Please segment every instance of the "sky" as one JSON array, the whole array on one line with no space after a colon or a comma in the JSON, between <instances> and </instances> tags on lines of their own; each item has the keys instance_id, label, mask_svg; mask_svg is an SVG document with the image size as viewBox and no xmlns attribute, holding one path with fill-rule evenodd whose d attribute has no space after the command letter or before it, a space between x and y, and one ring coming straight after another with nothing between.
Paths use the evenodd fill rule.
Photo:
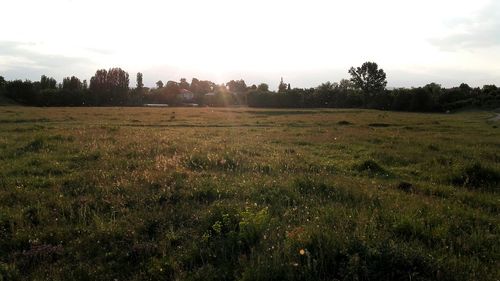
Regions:
<instances>
[{"instance_id":1,"label":"sky","mask_svg":"<svg viewBox=\"0 0 500 281\"><path fill-rule=\"evenodd\" d=\"M500 84L500 0L302 0L210 0L135 1L123 0L7 0L2 3L0 42L0 75L9 80L16 79L39 80L42 73L59 81L64 77L73 75L88 81L97 69L120 67L130 74L131 86L135 85L136 72L143 72L145 85L152 87L158 79L163 81L195 78L221 83L234 79L244 79L247 85L265 83L276 89L281 77L293 87L314 87L326 81L335 82L349 77L348 70L351 66L359 66L366 61L374 61L386 72L389 87L417 87L433 82L449 87L467 83L472 86L481 86L485 84Z\"/></svg>"}]
</instances>

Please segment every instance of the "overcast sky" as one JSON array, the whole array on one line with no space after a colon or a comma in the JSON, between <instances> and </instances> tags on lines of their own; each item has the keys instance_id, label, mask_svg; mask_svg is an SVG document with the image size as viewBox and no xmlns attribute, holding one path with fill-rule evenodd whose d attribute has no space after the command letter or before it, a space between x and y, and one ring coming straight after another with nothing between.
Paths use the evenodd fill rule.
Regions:
<instances>
[{"instance_id":1,"label":"overcast sky","mask_svg":"<svg viewBox=\"0 0 500 281\"><path fill-rule=\"evenodd\" d=\"M500 84L500 0L324 0L283 1L261 0L174 0L170 1L86 0L7 0L2 3L0 21L0 75L9 79L24 79L39 80L40 75L45 74L61 81L62 77L74 75L87 80L100 68L120 67L129 72L133 87L136 72L143 72L146 86L153 86L158 79L165 81L196 77L220 83L242 78L250 85L265 82L275 89L281 76L294 87L313 87L325 81L338 81L349 76L347 70L366 61L374 61L387 72L388 87L419 86L434 82L447 86L456 86L463 82L473 86L488 84Z\"/></svg>"}]
</instances>

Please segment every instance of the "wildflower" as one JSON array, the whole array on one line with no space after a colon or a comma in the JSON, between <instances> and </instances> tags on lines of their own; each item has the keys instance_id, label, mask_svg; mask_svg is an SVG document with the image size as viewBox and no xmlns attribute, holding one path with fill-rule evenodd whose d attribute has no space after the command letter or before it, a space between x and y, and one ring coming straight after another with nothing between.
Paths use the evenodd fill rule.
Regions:
<instances>
[{"instance_id":1,"label":"wildflower","mask_svg":"<svg viewBox=\"0 0 500 281\"><path fill-rule=\"evenodd\" d=\"M305 250L304 249L300 249L299 252L300 255L305 255Z\"/></svg>"}]
</instances>

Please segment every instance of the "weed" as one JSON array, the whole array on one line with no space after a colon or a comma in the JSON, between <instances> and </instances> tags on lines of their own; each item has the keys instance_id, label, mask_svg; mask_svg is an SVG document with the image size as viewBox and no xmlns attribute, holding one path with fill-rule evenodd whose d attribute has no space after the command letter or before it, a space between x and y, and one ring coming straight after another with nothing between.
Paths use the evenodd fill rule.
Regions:
<instances>
[{"instance_id":1,"label":"weed","mask_svg":"<svg viewBox=\"0 0 500 281\"><path fill-rule=\"evenodd\" d=\"M389 172L387 171L375 161L370 159L371 160L366 160L358 164L354 165L354 169L359 172L366 172L371 175L377 175L388 176Z\"/></svg>"},{"instance_id":2,"label":"weed","mask_svg":"<svg viewBox=\"0 0 500 281\"><path fill-rule=\"evenodd\" d=\"M337 124L343 126L351 125L354 124L348 121L342 120L343 121L338 121Z\"/></svg>"},{"instance_id":3,"label":"weed","mask_svg":"<svg viewBox=\"0 0 500 281\"><path fill-rule=\"evenodd\" d=\"M405 192L410 193L415 191L415 186L414 188L413 184L406 182L401 182L397 185L397 189L401 190Z\"/></svg>"},{"instance_id":4,"label":"weed","mask_svg":"<svg viewBox=\"0 0 500 281\"><path fill-rule=\"evenodd\" d=\"M493 190L498 190L500 183L500 172L494 170L490 168L484 166L478 163L476 163L467 167L460 172L451 179L452 184L459 186L463 186L474 189L481 188L490 188Z\"/></svg>"}]
</instances>

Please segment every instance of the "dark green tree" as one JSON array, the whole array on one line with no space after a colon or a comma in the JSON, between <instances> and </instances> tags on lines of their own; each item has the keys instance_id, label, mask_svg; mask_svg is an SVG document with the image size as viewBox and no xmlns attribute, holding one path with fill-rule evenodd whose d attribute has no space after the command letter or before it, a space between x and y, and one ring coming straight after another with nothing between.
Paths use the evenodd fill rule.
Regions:
<instances>
[{"instance_id":1,"label":"dark green tree","mask_svg":"<svg viewBox=\"0 0 500 281\"><path fill-rule=\"evenodd\" d=\"M362 66L357 68L351 67L348 73L352 76L350 80L356 88L360 89L366 94L373 94L382 92L385 88L387 84L386 78L386 74L383 69L379 69L377 64L374 62L365 62Z\"/></svg>"},{"instance_id":2,"label":"dark green tree","mask_svg":"<svg viewBox=\"0 0 500 281\"><path fill-rule=\"evenodd\" d=\"M6 81L3 76L0 76L0 93L1 95L4 91L6 83Z\"/></svg>"},{"instance_id":3,"label":"dark green tree","mask_svg":"<svg viewBox=\"0 0 500 281\"><path fill-rule=\"evenodd\" d=\"M69 90L81 90L83 87L82 82L77 77L73 76L71 77L67 77L63 79L62 88L62 89Z\"/></svg>"},{"instance_id":4,"label":"dark green tree","mask_svg":"<svg viewBox=\"0 0 500 281\"><path fill-rule=\"evenodd\" d=\"M180 81L179 85L180 89L184 89L189 90L190 86L191 85L187 82L186 78L181 78Z\"/></svg>"},{"instance_id":5,"label":"dark green tree","mask_svg":"<svg viewBox=\"0 0 500 281\"><path fill-rule=\"evenodd\" d=\"M143 74L139 72L138 72L136 76L136 88L140 90L141 89L142 89L144 85L143 82Z\"/></svg>"},{"instance_id":6,"label":"dark green tree","mask_svg":"<svg viewBox=\"0 0 500 281\"><path fill-rule=\"evenodd\" d=\"M241 94L246 92L247 90L247 86L244 80L242 79L238 80L232 80L226 83L226 85L230 92L235 93L237 93Z\"/></svg>"},{"instance_id":7,"label":"dark green tree","mask_svg":"<svg viewBox=\"0 0 500 281\"><path fill-rule=\"evenodd\" d=\"M287 84L283 82L283 78L281 78L280 83L278 87L278 92L281 93L286 92L287 88L288 88Z\"/></svg>"},{"instance_id":8,"label":"dark green tree","mask_svg":"<svg viewBox=\"0 0 500 281\"><path fill-rule=\"evenodd\" d=\"M163 84L162 80L158 80L156 83L157 88L163 88L164 84Z\"/></svg>"},{"instance_id":9,"label":"dark green tree","mask_svg":"<svg viewBox=\"0 0 500 281\"><path fill-rule=\"evenodd\" d=\"M89 87L90 91L95 92L100 92L104 91L108 89L107 76L107 72L105 69L101 69L96 71L95 75L91 77Z\"/></svg>"},{"instance_id":10,"label":"dark green tree","mask_svg":"<svg viewBox=\"0 0 500 281\"><path fill-rule=\"evenodd\" d=\"M469 93L473 90L472 89L469 85L465 83L461 83L459 87L460 90L465 93Z\"/></svg>"},{"instance_id":11,"label":"dark green tree","mask_svg":"<svg viewBox=\"0 0 500 281\"><path fill-rule=\"evenodd\" d=\"M345 91L355 89L354 83L350 81L352 80L346 79L341 79L338 84L339 89Z\"/></svg>"},{"instance_id":12,"label":"dark green tree","mask_svg":"<svg viewBox=\"0 0 500 281\"><path fill-rule=\"evenodd\" d=\"M264 92L268 92L269 90L269 85L265 83L262 83L258 85L257 88L260 91Z\"/></svg>"},{"instance_id":13,"label":"dark green tree","mask_svg":"<svg viewBox=\"0 0 500 281\"><path fill-rule=\"evenodd\" d=\"M15 81L10 81L6 83L6 87L5 88L7 97L22 103L33 105L37 103L36 97L37 93L36 88L32 82L28 80L23 81L21 80L13 80Z\"/></svg>"},{"instance_id":14,"label":"dark green tree","mask_svg":"<svg viewBox=\"0 0 500 281\"><path fill-rule=\"evenodd\" d=\"M95 75L91 78L89 88L92 93L95 97L95 102L98 104L111 105L115 105L124 104L126 101L129 88L129 74L120 68L112 68L107 71L105 69L97 70Z\"/></svg>"},{"instance_id":15,"label":"dark green tree","mask_svg":"<svg viewBox=\"0 0 500 281\"><path fill-rule=\"evenodd\" d=\"M496 85L484 85L482 88L483 93L490 94L488 93L494 92L498 89Z\"/></svg>"},{"instance_id":16,"label":"dark green tree","mask_svg":"<svg viewBox=\"0 0 500 281\"><path fill-rule=\"evenodd\" d=\"M57 83L55 79L51 77L50 78L44 75L42 75L40 81L40 89L56 89Z\"/></svg>"}]
</instances>

